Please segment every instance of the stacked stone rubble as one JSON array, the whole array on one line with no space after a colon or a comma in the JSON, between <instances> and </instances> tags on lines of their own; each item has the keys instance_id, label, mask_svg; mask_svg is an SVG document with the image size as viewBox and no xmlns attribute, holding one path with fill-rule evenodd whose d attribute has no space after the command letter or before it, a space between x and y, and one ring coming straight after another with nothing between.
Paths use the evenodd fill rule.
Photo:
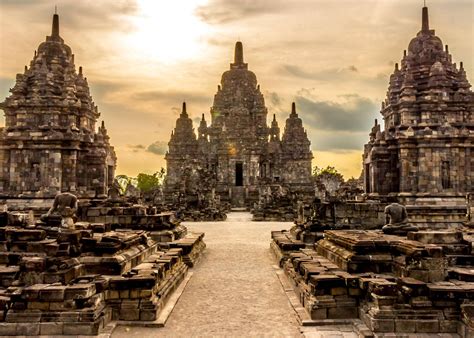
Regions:
<instances>
[{"instance_id":1,"label":"stacked stone rubble","mask_svg":"<svg viewBox=\"0 0 474 338\"><path fill-rule=\"evenodd\" d=\"M156 321L168 298L184 278L188 269L198 261L204 248L203 233L187 233L172 214L155 214L144 207L111 205L103 201L101 205L80 206L80 213L83 219L75 224L75 230L61 229L61 218L53 214L31 225L31 215L5 212L0 214L0 326L0 335L95 335L100 333L110 321Z\"/></svg>"},{"instance_id":2,"label":"stacked stone rubble","mask_svg":"<svg viewBox=\"0 0 474 338\"><path fill-rule=\"evenodd\" d=\"M474 276L471 268L474 258L472 248L473 239L470 232L442 231L422 231L409 233L407 237L384 235L380 232L356 230L333 230L325 232L324 238L312 246L304 248L305 244L295 239L287 232L272 232L272 250L291 282L300 301L314 321L334 320L341 319L352 319L361 336L370 337L374 335L402 337L407 334L429 334L448 333L454 336L471 337L474 333L474 314L472 310L474 302ZM366 326L356 325L359 318Z\"/></svg>"}]
</instances>

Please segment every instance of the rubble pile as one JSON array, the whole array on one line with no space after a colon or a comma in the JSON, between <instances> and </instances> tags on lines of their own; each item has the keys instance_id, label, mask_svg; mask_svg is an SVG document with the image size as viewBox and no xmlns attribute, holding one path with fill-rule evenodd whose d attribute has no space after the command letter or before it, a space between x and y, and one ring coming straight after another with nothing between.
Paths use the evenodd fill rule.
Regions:
<instances>
[{"instance_id":1,"label":"rubble pile","mask_svg":"<svg viewBox=\"0 0 474 338\"><path fill-rule=\"evenodd\" d=\"M326 319L359 318L364 322L370 331L377 334L388 333L399 335L406 333L457 333L464 337L469 337L474 334L473 320L474 294L474 273L471 269L474 259L472 231L427 231L409 232L407 236L385 235L381 231L359 230L329 230L324 233L324 238L313 244L303 248L304 242L292 239L290 232L272 232L272 250L292 283L301 302L314 320Z\"/></svg>"},{"instance_id":2,"label":"rubble pile","mask_svg":"<svg viewBox=\"0 0 474 338\"><path fill-rule=\"evenodd\" d=\"M155 321L168 297L186 275L189 266L194 265L205 246L202 233L185 236L178 231L176 237L171 233L160 238L162 242L155 240L146 225L157 232L165 224L176 224L171 221L171 215L142 215L134 220L142 223L142 227L125 222L123 226L106 219L107 223L76 222L73 229L65 228L59 215L50 215L32 225L27 214L2 212L0 216L0 335L55 335L98 334L111 320L138 321ZM132 209L124 208L127 218ZM152 220L160 219L160 226L157 221L152 228ZM109 217L109 214L89 217ZM124 217L119 214L111 217Z\"/></svg>"}]
</instances>

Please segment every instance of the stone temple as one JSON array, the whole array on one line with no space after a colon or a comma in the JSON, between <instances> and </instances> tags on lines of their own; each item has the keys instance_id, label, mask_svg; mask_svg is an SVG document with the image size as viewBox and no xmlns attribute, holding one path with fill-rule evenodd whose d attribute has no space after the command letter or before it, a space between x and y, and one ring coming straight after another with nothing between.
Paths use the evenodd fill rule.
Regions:
<instances>
[{"instance_id":1,"label":"stone temple","mask_svg":"<svg viewBox=\"0 0 474 338\"><path fill-rule=\"evenodd\" d=\"M87 79L83 76L82 67L76 72L72 50L59 35L59 17L56 13L53 18L52 33L39 46L29 67L25 66L24 74L17 74L15 86L10 90L11 94L1 105L5 113L5 127L0 130L0 190L3 198L18 198L45 199L52 198L60 191L70 191L81 198L90 198L106 196L108 185L113 182L116 163L116 155L109 143L109 138L104 123L96 130L96 123L100 114L90 95Z\"/></svg>"},{"instance_id":2,"label":"stone temple","mask_svg":"<svg viewBox=\"0 0 474 338\"><path fill-rule=\"evenodd\" d=\"M422 27L420 32L412 39L400 65L396 64L394 72L391 76L386 99L382 104L381 112L384 122L384 131L376 121L370 135L370 141L366 144L363 157L365 189L370 196L396 196L400 201L413 209L412 216L423 209L425 217L431 215L437 218L445 218L448 223L465 214L465 194L474 190L474 154L472 153L474 144L474 98L461 61L458 68L453 61L447 45L443 46L442 41L429 26L428 8L424 7L422 13Z\"/></svg>"},{"instance_id":3,"label":"stone temple","mask_svg":"<svg viewBox=\"0 0 474 338\"><path fill-rule=\"evenodd\" d=\"M192 121L189 117L184 103L182 112L176 123L176 127L171 136L168 153L166 154L167 174L165 191L168 195L182 190L184 182L183 177L185 170L207 169L214 180L215 193L220 197L221 201L228 201L234 206L248 206L258 200L261 189L274 185L284 186L292 192L314 196L311 180L311 168L312 154L307 134L293 104L281 139L279 126L274 114L270 127L267 123L268 112L255 74L248 69L248 64L244 62L242 42L237 42L235 46L235 55L234 62L230 64L230 69L223 73L211 110L211 122L208 126L203 113L197 136L194 131Z\"/></svg>"}]
</instances>

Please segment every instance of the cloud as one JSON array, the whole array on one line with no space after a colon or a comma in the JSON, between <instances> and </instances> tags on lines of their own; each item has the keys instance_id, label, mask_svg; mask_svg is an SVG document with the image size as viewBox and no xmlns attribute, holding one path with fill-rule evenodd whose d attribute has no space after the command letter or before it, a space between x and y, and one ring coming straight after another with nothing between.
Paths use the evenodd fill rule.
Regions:
<instances>
[{"instance_id":1,"label":"cloud","mask_svg":"<svg viewBox=\"0 0 474 338\"><path fill-rule=\"evenodd\" d=\"M209 24L224 24L248 18L262 15L278 11L282 9L284 2L280 0L275 0L271 1L267 0L243 0L239 1L231 0L211 0L208 4L201 6L196 9L196 15Z\"/></svg>"},{"instance_id":2,"label":"cloud","mask_svg":"<svg viewBox=\"0 0 474 338\"><path fill-rule=\"evenodd\" d=\"M60 17L60 27L66 26L71 30L80 29L81 31L88 30L94 30L111 29L123 31L128 31L133 28L130 24L123 20L123 17L137 14L138 8L136 1L120 0L116 1L112 0L107 0L103 1L63 1L57 6ZM8 10L21 12L27 10L34 10L36 14L30 21L39 24L44 24L44 18L49 15L51 17L54 12L54 7L49 0L4 0L2 3L3 8Z\"/></svg>"},{"instance_id":3,"label":"cloud","mask_svg":"<svg viewBox=\"0 0 474 338\"><path fill-rule=\"evenodd\" d=\"M282 100L278 93L274 92L266 92L266 94L265 96L271 106L277 108L281 106Z\"/></svg>"},{"instance_id":4,"label":"cloud","mask_svg":"<svg viewBox=\"0 0 474 338\"><path fill-rule=\"evenodd\" d=\"M310 138L311 144L311 148L316 151L329 151L337 153L343 153L356 150L361 151L363 150L363 145L367 142L368 138L368 133L361 132L356 133L352 132L338 132L340 133L323 132L314 130L310 130L308 134Z\"/></svg>"},{"instance_id":5,"label":"cloud","mask_svg":"<svg viewBox=\"0 0 474 338\"><path fill-rule=\"evenodd\" d=\"M206 104L210 105L212 102L212 96L196 92L188 91L178 91L174 90L162 91L157 90L153 91L145 91L132 94L132 99L153 102L158 102L162 104L175 105L180 104L184 101L187 102L187 109L192 108L193 103L198 104Z\"/></svg>"},{"instance_id":6,"label":"cloud","mask_svg":"<svg viewBox=\"0 0 474 338\"><path fill-rule=\"evenodd\" d=\"M348 77L353 75L359 71L354 64L344 68L332 68L324 69L317 71L309 71L302 68L298 66L289 64L284 64L279 66L277 70L279 74L284 75L288 75L300 78L306 79L326 81L332 81Z\"/></svg>"},{"instance_id":7,"label":"cloud","mask_svg":"<svg viewBox=\"0 0 474 338\"><path fill-rule=\"evenodd\" d=\"M301 113L304 123L316 129L322 130L339 131L369 131L373 121L372 117L377 113L378 107L373 101L368 98L359 96L358 94L351 94L349 95L343 95L339 96L343 102L336 102L313 99L303 96L296 96L297 111Z\"/></svg>"},{"instance_id":8,"label":"cloud","mask_svg":"<svg viewBox=\"0 0 474 338\"><path fill-rule=\"evenodd\" d=\"M132 149L132 151L136 153L136 152L143 151L146 147L144 145L140 144L136 144L134 145L127 145L127 147Z\"/></svg>"},{"instance_id":9,"label":"cloud","mask_svg":"<svg viewBox=\"0 0 474 338\"><path fill-rule=\"evenodd\" d=\"M168 144L166 142L162 141L156 141L150 145L145 149L149 152L153 153L157 155L162 155L166 154L168 148Z\"/></svg>"}]
</instances>

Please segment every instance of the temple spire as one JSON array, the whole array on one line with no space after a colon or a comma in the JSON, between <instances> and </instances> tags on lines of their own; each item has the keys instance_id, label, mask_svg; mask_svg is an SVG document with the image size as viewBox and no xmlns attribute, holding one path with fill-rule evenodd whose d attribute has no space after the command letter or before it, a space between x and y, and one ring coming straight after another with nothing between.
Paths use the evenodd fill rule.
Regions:
<instances>
[{"instance_id":1,"label":"temple spire","mask_svg":"<svg viewBox=\"0 0 474 338\"><path fill-rule=\"evenodd\" d=\"M235 46L234 63L235 64L242 64L244 63L243 54L243 47L242 42L238 41Z\"/></svg>"},{"instance_id":2,"label":"temple spire","mask_svg":"<svg viewBox=\"0 0 474 338\"><path fill-rule=\"evenodd\" d=\"M52 31L51 37L56 38L54 37L59 37L59 16L56 12L53 16Z\"/></svg>"},{"instance_id":3,"label":"temple spire","mask_svg":"<svg viewBox=\"0 0 474 338\"><path fill-rule=\"evenodd\" d=\"M182 105L182 110L181 114L183 115L187 115L186 106L186 102L183 102Z\"/></svg>"},{"instance_id":4,"label":"temple spire","mask_svg":"<svg viewBox=\"0 0 474 338\"><path fill-rule=\"evenodd\" d=\"M292 106L291 115L297 115L296 111L296 107L295 102L292 102Z\"/></svg>"},{"instance_id":5,"label":"temple spire","mask_svg":"<svg viewBox=\"0 0 474 338\"><path fill-rule=\"evenodd\" d=\"M425 5L422 10L422 31L425 32L429 32L429 18L428 9L426 6L426 2Z\"/></svg>"}]
</instances>

